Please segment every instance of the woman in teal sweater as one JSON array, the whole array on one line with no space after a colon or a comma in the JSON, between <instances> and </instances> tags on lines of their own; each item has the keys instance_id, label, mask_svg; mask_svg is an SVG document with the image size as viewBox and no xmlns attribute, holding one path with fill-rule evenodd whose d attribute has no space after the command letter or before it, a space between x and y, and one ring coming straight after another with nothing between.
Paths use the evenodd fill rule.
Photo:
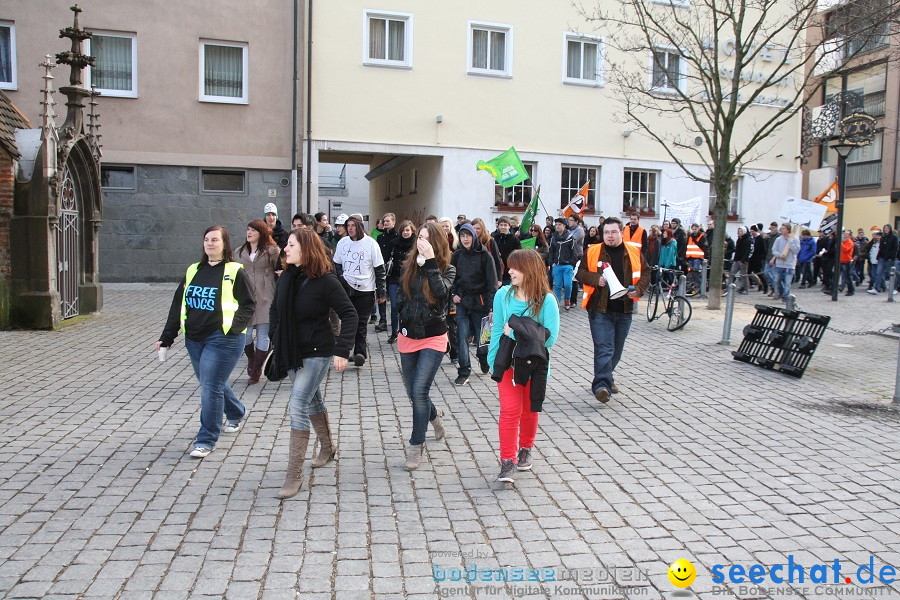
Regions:
<instances>
[{"instance_id":1,"label":"woman in teal sweater","mask_svg":"<svg viewBox=\"0 0 900 600\"><path fill-rule=\"evenodd\" d=\"M497 291L493 304L493 325L488 356L488 362L493 372L501 337L506 335L515 340L515 335L508 322L511 316L530 317L551 332L545 343L546 348L552 347L559 334L559 305L549 286L544 261L536 251L527 249L513 251L508 258L507 265L511 283ZM516 385L513 380L513 367L503 373L502 379L498 384L500 403L499 429L501 472L497 481L512 482L513 469L530 470L532 466L532 450L537 430L539 413L531 410L531 379L524 385ZM549 379L549 363L547 373Z\"/></svg>"}]
</instances>

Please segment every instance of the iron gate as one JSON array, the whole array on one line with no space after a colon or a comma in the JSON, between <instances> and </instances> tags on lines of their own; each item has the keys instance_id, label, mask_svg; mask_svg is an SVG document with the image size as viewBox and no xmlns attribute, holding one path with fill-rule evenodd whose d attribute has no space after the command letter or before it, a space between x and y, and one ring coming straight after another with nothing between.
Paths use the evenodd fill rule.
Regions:
<instances>
[{"instance_id":1,"label":"iron gate","mask_svg":"<svg viewBox=\"0 0 900 600\"><path fill-rule=\"evenodd\" d=\"M79 315L78 287L79 265L79 251L80 247L78 202L76 188L70 170L65 168L61 194L61 208L59 226L57 233L57 249L58 273L57 284L61 299L61 316L63 320Z\"/></svg>"}]
</instances>

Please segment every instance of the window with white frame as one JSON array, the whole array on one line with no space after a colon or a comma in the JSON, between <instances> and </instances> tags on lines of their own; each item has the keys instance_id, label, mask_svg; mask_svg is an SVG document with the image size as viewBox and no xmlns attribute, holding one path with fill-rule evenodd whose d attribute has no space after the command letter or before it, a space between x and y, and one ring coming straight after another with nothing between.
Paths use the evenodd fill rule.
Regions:
<instances>
[{"instance_id":1,"label":"window with white frame","mask_svg":"<svg viewBox=\"0 0 900 600\"><path fill-rule=\"evenodd\" d=\"M598 184L598 177L599 169L594 167L572 166L562 166L561 171L561 184L560 207L561 209L565 208L578 193L585 183L590 182L588 189L588 194L583 209L582 213L592 213L597 208L596 203L596 192Z\"/></svg>"},{"instance_id":2,"label":"window with white frame","mask_svg":"<svg viewBox=\"0 0 900 600\"><path fill-rule=\"evenodd\" d=\"M508 77L512 76L512 25L470 22L468 34L468 73Z\"/></svg>"},{"instance_id":3,"label":"window with white frame","mask_svg":"<svg viewBox=\"0 0 900 600\"><path fill-rule=\"evenodd\" d=\"M519 207L523 208L528 206L532 199L533 183L532 179L535 171L536 163L523 163L528 176L528 178L522 182L507 188L505 188L495 183L494 187L495 193L495 206L512 207Z\"/></svg>"},{"instance_id":4,"label":"window with white frame","mask_svg":"<svg viewBox=\"0 0 900 600\"><path fill-rule=\"evenodd\" d=\"M390 13L371 11L364 11L364 50L363 63L368 65L402 67L411 67L413 50L412 38L413 16L407 13Z\"/></svg>"},{"instance_id":5,"label":"window with white frame","mask_svg":"<svg viewBox=\"0 0 900 600\"><path fill-rule=\"evenodd\" d=\"M642 170L625 169L623 185L623 211L627 213L636 212L643 216L654 216L656 212L658 172Z\"/></svg>"},{"instance_id":6,"label":"window with white frame","mask_svg":"<svg viewBox=\"0 0 900 600\"><path fill-rule=\"evenodd\" d=\"M248 44L235 42L205 41L201 40L200 47L200 101L248 104Z\"/></svg>"},{"instance_id":7,"label":"window with white frame","mask_svg":"<svg viewBox=\"0 0 900 600\"><path fill-rule=\"evenodd\" d=\"M740 213L740 202L741 178L737 178L732 181L731 188L729 194L729 201L727 209L727 218L732 219L738 218ZM712 216L717 197L717 194L714 185L710 182L709 191L709 214Z\"/></svg>"},{"instance_id":8,"label":"window with white frame","mask_svg":"<svg viewBox=\"0 0 900 600\"><path fill-rule=\"evenodd\" d=\"M602 64L604 51L602 38L594 36L588 36L571 33L566 33L565 38L565 53L564 82L569 83L585 84L597 86L603 84L603 75Z\"/></svg>"},{"instance_id":9,"label":"window with white frame","mask_svg":"<svg viewBox=\"0 0 900 600\"><path fill-rule=\"evenodd\" d=\"M136 34L105 32L93 32L92 36L87 43L87 52L95 58L95 65L88 70L88 85L94 88L105 96L126 97L137 97L137 71Z\"/></svg>"},{"instance_id":10,"label":"window with white frame","mask_svg":"<svg viewBox=\"0 0 900 600\"><path fill-rule=\"evenodd\" d=\"M0 21L0 89L13 90L17 88L16 57L16 46L15 27L12 22L4 21Z\"/></svg>"},{"instance_id":11,"label":"window with white frame","mask_svg":"<svg viewBox=\"0 0 900 600\"><path fill-rule=\"evenodd\" d=\"M657 48L651 51L651 61L650 86L653 90L667 92L684 91L686 76L685 71L686 63L675 49Z\"/></svg>"}]
</instances>

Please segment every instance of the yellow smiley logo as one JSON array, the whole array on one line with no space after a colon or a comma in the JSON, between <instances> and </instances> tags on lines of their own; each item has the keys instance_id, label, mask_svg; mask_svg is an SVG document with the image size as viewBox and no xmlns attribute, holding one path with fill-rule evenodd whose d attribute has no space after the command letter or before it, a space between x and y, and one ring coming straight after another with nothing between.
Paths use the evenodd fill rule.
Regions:
<instances>
[{"instance_id":1,"label":"yellow smiley logo","mask_svg":"<svg viewBox=\"0 0 900 600\"><path fill-rule=\"evenodd\" d=\"M668 572L668 577L670 581L675 587L682 588L687 588L694 582L697 573L693 564L689 561L685 559L679 559L670 565Z\"/></svg>"}]
</instances>

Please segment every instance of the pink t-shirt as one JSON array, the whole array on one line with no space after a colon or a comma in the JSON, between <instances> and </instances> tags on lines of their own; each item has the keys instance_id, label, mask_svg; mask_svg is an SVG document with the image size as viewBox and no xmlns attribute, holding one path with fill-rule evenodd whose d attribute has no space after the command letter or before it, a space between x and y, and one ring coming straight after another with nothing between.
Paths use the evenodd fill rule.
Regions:
<instances>
[{"instance_id":1,"label":"pink t-shirt","mask_svg":"<svg viewBox=\"0 0 900 600\"><path fill-rule=\"evenodd\" d=\"M446 352L449 341L448 334L444 334L420 339L415 339L409 338L402 334L398 335L397 346L399 353L414 353L425 349L429 349L441 352Z\"/></svg>"}]
</instances>

